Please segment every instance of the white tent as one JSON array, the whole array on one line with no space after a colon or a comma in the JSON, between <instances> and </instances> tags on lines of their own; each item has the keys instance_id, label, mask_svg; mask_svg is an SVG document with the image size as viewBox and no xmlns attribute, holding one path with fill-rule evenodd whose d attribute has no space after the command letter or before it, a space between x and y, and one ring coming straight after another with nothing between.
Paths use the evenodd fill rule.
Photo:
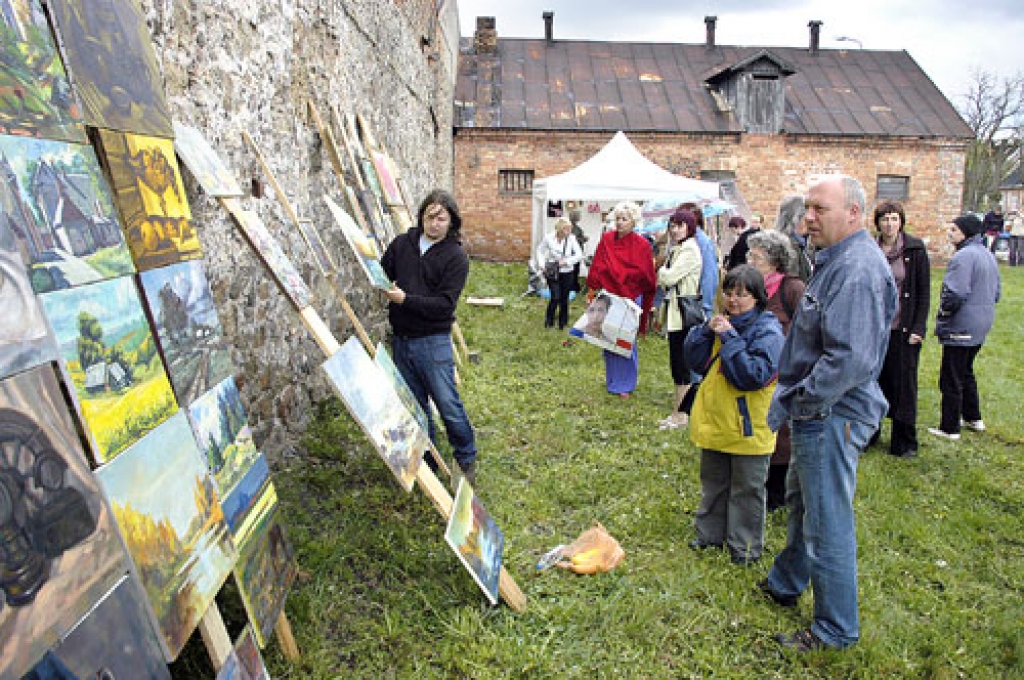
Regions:
<instances>
[{"instance_id":1,"label":"white tent","mask_svg":"<svg viewBox=\"0 0 1024 680\"><path fill-rule=\"evenodd\" d=\"M598 153L577 167L564 173L537 180L533 184L531 260L535 259L536 252L545 234L548 200L612 201L646 201L660 199L700 202L719 199L719 187L717 182L710 182L681 177L662 168L641 154L623 132L619 131ZM590 235L589 248L596 247L600 232Z\"/></svg>"}]
</instances>

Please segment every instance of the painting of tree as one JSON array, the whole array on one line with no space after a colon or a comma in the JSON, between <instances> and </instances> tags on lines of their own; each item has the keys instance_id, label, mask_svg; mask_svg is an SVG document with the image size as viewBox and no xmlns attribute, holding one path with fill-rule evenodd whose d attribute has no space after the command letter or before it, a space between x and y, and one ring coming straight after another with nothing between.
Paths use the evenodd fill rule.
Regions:
<instances>
[{"instance_id":1,"label":"painting of tree","mask_svg":"<svg viewBox=\"0 0 1024 680\"><path fill-rule=\"evenodd\" d=\"M194 401L189 407L188 412L196 440L205 453L207 466L213 475L221 497L226 497L260 456L254 444L244 408L233 377L228 377L211 390Z\"/></svg>"}]
</instances>

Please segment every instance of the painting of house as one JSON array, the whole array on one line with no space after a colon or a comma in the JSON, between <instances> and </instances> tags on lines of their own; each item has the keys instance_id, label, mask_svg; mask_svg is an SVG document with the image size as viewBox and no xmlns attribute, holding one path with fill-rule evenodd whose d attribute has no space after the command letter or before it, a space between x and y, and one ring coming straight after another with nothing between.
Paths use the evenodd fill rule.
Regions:
<instances>
[{"instance_id":1,"label":"painting of house","mask_svg":"<svg viewBox=\"0 0 1024 680\"><path fill-rule=\"evenodd\" d=\"M461 477L445 533L446 541L472 576L492 605L498 604L499 584L504 544L504 534L476 496L472 486Z\"/></svg>"},{"instance_id":2,"label":"painting of house","mask_svg":"<svg viewBox=\"0 0 1024 680\"><path fill-rule=\"evenodd\" d=\"M281 290L289 299L297 310L301 311L312 303L313 295L290 260L281 248L278 242L264 224L257 213L253 211L239 209L232 212L235 222L269 271Z\"/></svg>"},{"instance_id":3,"label":"painting of house","mask_svg":"<svg viewBox=\"0 0 1024 680\"><path fill-rule=\"evenodd\" d=\"M265 647L284 608L287 595L294 581L297 571L292 548L279 521L275 517L263 531L253 539L241 553L234 571L236 581L253 631L260 648Z\"/></svg>"},{"instance_id":4,"label":"painting of house","mask_svg":"<svg viewBox=\"0 0 1024 680\"><path fill-rule=\"evenodd\" d=\"M0 550L0 603L0 678L21 678L115 586L127 569L127 560L111 513L88 466L79 436L52 365L46 364L0 381L0 507L2 519Z\"/></svg>"},{"instance_id":5,"label":"painting of house","mask_svg":"<svg viewBox=\"0 0 1024 680\"><path fill-rule=\"evenodd\" d=\"M217 153L199 130L191 126L185 125L176 121L173 125L174 129L174 147L182 161L199 183L206 194L216 197L241 196L243 193L234 176L225 165Z\"/></svg>"},{"instance_id":6,"label":"painting of house","mask_svg":"<svg viewBox=\"0 0 1024 680\"><path fill-rule=\"evenodd\" d=\"M214 477L220 498L225 497L239 482L252 465L261 457L254 444L244 408L233 377L229 377L189 405L188 412L194 435L211 473Z\"/></svg>"},{"instance_id":7,"label":"painting of house","mask_svg":"<svg viewBox=\"0 0 1024 680\"><path fill-rule=\"evenodd\" d=\"M14 235L22 258L30 267L30 278L35 291L42 293L133 273L134 269L108 187L92 147L87 145L0 135L0 220Z\"/></svg>"},{"instance_id":8,"label":"painting of house","mask_svg":"<svg viewBox=\"0 0 1024 680\"><path fill-rule=\"evenodd\" d=\"M270 479L270 471L265 456L260 455L247 471L243 477L230 491L226 496L222 495L222 505L226 520L230 528L233 542L238 551L244 550L253 536L261 534L277 507L277 497L276 490Z\"/></svg>"},{"instance_id":9,"label":"painting of house","mask_svg":"<svg viewBox=\"0 0 1024 680\"><path fill-rule=\"evenodd\" d=\"M186 406L232 374L233 370L229 349L214 304L211 290L200 259L142 272L139 277L153 326L179 405Z\"/></svg>"},{"instance_id":10,"label":"painting of house","mask_svg":"<svg viewBox=\"0 0 1024 680\"><path fill-rule=\"evenodd\" d=\"M213 481L196 445L185 414L179 412L134 444L125 452L96 471L133 560L165 647L165 657L169 660L176 658L228 575L236 558Z\"/></svg>"},{"instance_id":11,"label":"painting of house","mask_svg":"<svg viewBox=\"0 0 1024 680\"><path fill-rule=\"evenodd\" d=\"M110 460L177 410L177 404L132 278L124 277L41 295L44 310L55 332L62 360L79 399L86 425L96 444L94 451L98 464Z\"/></svg>"},{"instance_id":12,"label":"painting of house","mask_svg":"<svg viewBox=\"0 0 1024 680\"><path fill-rule=\"evenodd\" d=\"M10 375L57 358L58 354L55 338L49 333L44 316L32 289L12 231L4 223L0 223L0 306L6 321L0 325L0 378Z\"/></svg>"}]
</instances>

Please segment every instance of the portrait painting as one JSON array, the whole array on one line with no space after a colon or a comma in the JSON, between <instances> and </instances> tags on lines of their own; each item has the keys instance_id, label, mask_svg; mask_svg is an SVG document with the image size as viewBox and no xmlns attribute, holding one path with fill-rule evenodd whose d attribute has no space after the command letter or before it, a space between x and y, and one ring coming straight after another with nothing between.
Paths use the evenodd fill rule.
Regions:
<instances>
[{"instance_id":1,"label":"portrait painting","mask_svg":"<svg viewBox=\"0 0 1024 680\"><path fill-rule=\"evenodd\" d=\"M236 557L213 480L196 445L184 412L179 412L134 444L125 452L96 471L134 563L164 646L165 658L172 661L178 655L230 572Z\"/></svg>"},{"instance_id":2,"label":"portrait painting","mask_svg":"<svg viewBox=\"0 0 1024 680\"><path fill-rule=\"evenodd\" d=\"M641 310L633 300L615 295L602 290L595 297L581 316L569 331L570 335L577 337L608 351L627 357L632 355L638 329Z\"/></svg>"},{"instance_id":3,"label":"portrait painting","mask_svg":"<svg viewBox=\"0 0 1024 680\"><path fill-rule=\"evenodd\" d=\"M164 93L163 82L145 20L134 0L47 0L65 50L66 65L74 81L83 106L85 122L96 127L170 138L174 135Z\"/></svg>"},{"instance_id":4,"label":"portrait painting","mask_svg":"<svg viewBox=\"0 0 1024 680\"><path fill-rule=\"evenodd\" d=\"M214 478L221 499L228 494L260 456L253 441L246 414L234 378L229 376L209 391L195 400L187 409L197 444L204 455L209 469Z\"/></svg>"},{"instance_id":5,"label":"portrait painting","mask_svg":"<svg viewBox=\"0 0 1024 680\"><path fill-rule=\"evenodd\" d=\"M113 588L129 567L112 515L86 460L85 453L53 364L45 364L0 381L0 604L0 678L21 678Z\"/></svg>"},{"instance_id":6,"label":"portrait painting","mask_svg":"<svg viewBox=\"0 0 1024 680\"><path fill-rule=\"evenodd\" d=\"M284 252L278 242L268 230L256 212L247 210L236 210L231 213L238 227L243 233L282 291L289 299L299 312L312 304L313 295L291 261Z\"/></svg>"},{"instance_id":7,"label":"portrait painting","mask_svg":"<svg viewBox=\"0 0 1024 680\"><path fill-rule=\"evenodd\" d=\"M213 197L241 196L243 193L234 176L201 132L196 128L175 121L173 125L174 133L174 147L184 164L200 184L204 192Z\"/></svg>"},{"instance_id":8,"label":"portrait painting","mask_svg":"<svg viewBox=\"0 0 1024 680\"><path fill-rule=\"evenodd\" d=\"M265 456L260 455L247 471L240 482L234 486L226 496L221 496L224 514L232 536L232 540L237 550L241 551L247 546L253 536L262 532L277 507L277 497L276 490L270 479L270 471Z\"/></svg>"},{"instance_id":9,"label":"portrait painting","mask_svg":"<svg viewBox=\"0 0 1024 680\"><path fill-rule=\"evenodd\" d=\"M97 464L109 461L176 411L178 407L132 277L124 277L41 295L44 310L55 332L62 360L78 397L86 425L97 445L94 451Z\"/></svg>"},{"instance_id":10,"label":"portrait painting","mask_svg":"<svg viewBox=\"0 0 1024 680\"><path fill-rule=\"evenodd\" d=\"M369 356L357 338L352 336L321 366L328 380L339 395L349 412L364 431L373 446L406 491L411 491L424 454L429 446L428 436L402 402L391 382Z\"/></svg>"},{"instance_id":11,"label":"portrait painting","mask_svg":"<svg viewBox=\"0 0 1024 680\"><path fill-rule=\"evenodd\" d=\"M157 340L179 405L186 406L228 377L232 375L234 368L230 358L230 350L219 320L208 281L201 260L193 260L142 272L139 277Z\"/></svg>"},{"instance_id":12,"label":"portrait painting","mask_svg":"<svg viewBox=\"0 0 1024 680\"><path fill-rule=\"evenodd\" d=\"M297 573L292 547L279 521L274 517L259 535L253 538L239 556L234 572L240 594L259 647L265 647L284 608L287 595L293 584Z\"/></svg>"},{"instance_id":13,"label":"portrait painting","mask_svg":"<svg viewBox=\"0 0 1024 680\"><path fill-rule=\"evenodd\" d=\"M135 271L108 185L91 145L59 141L22 138L0 135L0 197L0 219L13 232L16 248L29 269L29 278L34 291L42 293L129 274Z\"/></svg>"},{"instance_id":14,"label":"portrait painting","mask_svg":"<svg viewBox=\"0 0 1024 680\"><path fill-rule=\"evenodd\" d=\"M499 595L499 584L504 544L504 533L486 510L465 478L461 477L445 534L446 541L483 591L491 605L497 604Z\"/></svg>"},{"instance_id":15,"label":"portrait painting","mask_svg":"<svg viewBox=\"0 0 1024 680\"><path fill-rule=\"evenodd\" d=\"M115 202L120 213L128 244L137 267L141 271L202 257L202 252L196 229L192 223L190 209L171 140L101 129L99 134L104 162L108 168Z\"/></svg>"},{"instance_id":16,"label":"portrait painting","mask_svg":"<svg viewBox=\"0 0 1024 680\"><path fill-rule=\"evenodd\" d=\"M387 350L383 343L378 343L374 357L374 361L391 382L403 404L415 418L424 432L429 431L429 421L426 413L417 400Z\"/></svg>"},{"instance_id":17,"label":"portrait painting","mask_svg":"<svg viewBox=\"0 0 1024 680\"><path fill-rule=\"evenodd\" d=\"M0 44L5 46L0 64L0 133L5 134L80 142L86 142L81 109L70 83L43 9L39 0L5 0L0 17Z\"/></svg>"},{"instance_id":18,"label":"portrait painting","mask_svg":"<svg viewBox=\"0 0 1024 680\"><path fill-rule=\"evenodd\" d=\"M313 225L311 221L302 219L297 222L300 234L313 255L313 259L322 275L327 276L331 275L336 271L337 267L329 251L323 242L319 232Z\"/></svg>"},{"instance_id":19,"label":"portrait painting","mask_svg":"<svg viewBox=\"0 0 1024 680\"><path fill-rule=\"evenodd\" d=\"M349 215L328 196L323 197L327 203L337 225L339 225L353 253L372 286L384 290L389 290L393 286L380 264L380 253L375 242L364 233Z\"/></svg>"},{"instance_id":20,"label":"portrait painting","mask_svg":"<svg viewBox=\"0 0 1024 680\"><path fill-rule=\"evenodd\" d=\"M0 304L5 320L0 326L0 378L19 372L58 358L56 339L50 334L45 318L31 287L23 261L17 247L13 234L8 225L0 220Z\"/></svg>"}]
</instances>

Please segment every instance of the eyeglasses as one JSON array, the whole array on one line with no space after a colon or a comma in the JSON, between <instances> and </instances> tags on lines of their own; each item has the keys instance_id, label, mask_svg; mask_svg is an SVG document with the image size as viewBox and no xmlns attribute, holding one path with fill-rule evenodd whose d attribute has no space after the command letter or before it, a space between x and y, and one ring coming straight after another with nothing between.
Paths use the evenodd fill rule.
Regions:
<instances>
[{"instance_id":1,"label":"eyeglasses","mask_svg":"<svg viewBox=\"0 0 1024 680\"><path fill-rule=\"evenodd\" d=\"M745 290L740 290L735 289L727 291L723 291L722 294L724 298L739 299L748 298L752 297L751 293Z\"/></svg>"}]
</instances>

